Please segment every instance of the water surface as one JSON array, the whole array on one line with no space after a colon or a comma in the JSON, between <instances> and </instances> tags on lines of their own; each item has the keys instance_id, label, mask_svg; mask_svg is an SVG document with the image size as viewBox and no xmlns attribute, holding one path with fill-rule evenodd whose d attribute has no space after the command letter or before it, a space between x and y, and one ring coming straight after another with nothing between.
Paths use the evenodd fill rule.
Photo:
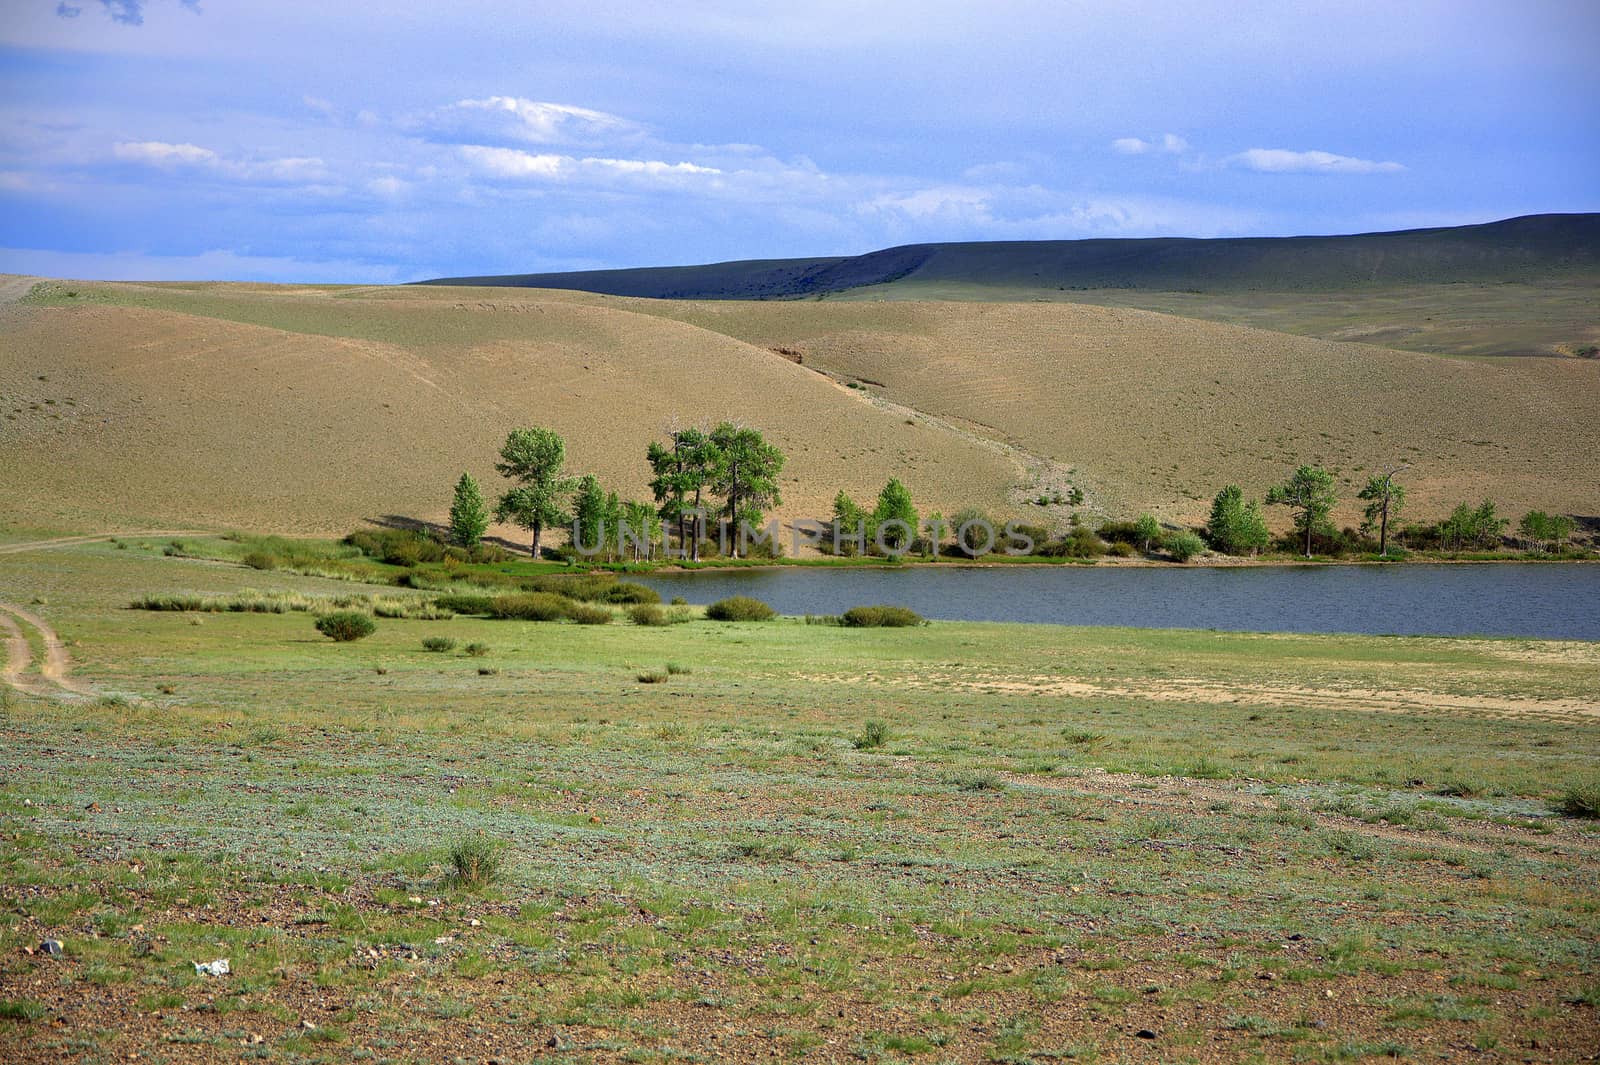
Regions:
<instances>
[{"instance_id":1,"label":"water surface","mask_svg":"<svg viewBox=\"0 0 1600 1065\"><path fill-rule=\"evenodd\" d=\"M1600 639L1600 564L1568 563L1506 564L1458 564L1236 567L924 566L895 569L799 567L658 574L639 579L667 597L680 596L700 605L736 593L760 598L784 614L838 614L852 606L883 603L903 605L936 619L1250 631L1432 635L1476 635Z\"/></svg>"}]
</instances>

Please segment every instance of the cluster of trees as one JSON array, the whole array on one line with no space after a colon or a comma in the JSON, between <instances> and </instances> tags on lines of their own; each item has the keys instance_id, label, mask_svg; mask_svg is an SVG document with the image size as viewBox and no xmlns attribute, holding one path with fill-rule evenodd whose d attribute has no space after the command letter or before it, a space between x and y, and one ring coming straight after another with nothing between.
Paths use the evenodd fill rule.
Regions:
<instances>
[{"instance_id":1,"label":"cluster of trees","mask_svg":"<svg viewBox=\"0 0 1600 1065\"><path fill-rule=\"evenodd\" d=\"M1392 539L1414 548L1456 551L1499 548L1511 520L1498 515L1493 501L1459 504L1446 519L1436 523L1398 524L1406 503L1406 489L1395 479L1407 466L1398 466L1371 476L1357 496L1365 505L1359 529L1336 531L1330 516L1338 501L1334 476L1318 466L1301 466L1285 482L1270 489L1264 502L1289 508L1293 515L1294 547L1310 558L1319 544L1335 552L1375 540L1380 557L1390 554ZM1235 555L1254 555L1273 544L1257 501L1245 499L1240 487L1229 485L1215 496L1204 538L1215 551ZM1517 525L1523 548L1548 551L1562 548L1575 531L1575 522L1569 517L1532 510Z\"/></svg>"},{"instance_id":2,"label":"cluster of trees","mask_svg":"<svg viewBox=\"0 0 1600 1065\"><path fill-rule=\"evenodd\" d=\"M1459 551L1498 548L1509 524L1490 501L1461 505L1439 523L1400 525L1407 494L1397 478L1407 467L1397 466L1372 475L1357 495L1365 505L1359 530L1336 530L1330 517L1338 501L1334 475L1317 465L1303 465L1259 500L1247 498L1239 485L1227 485L1214 497L1202 538L1187 530L1167 531L1148 513L1131 522L1110 522L1093 532L1073 516L1070 529L1060 537L1039 526L996 522L979 509L967 508L947 519L937 512L922 520L906 485L891 478L868 508L841 491L834 499L831 534L813 542L824 551L898 558L908 554L981 556L993 552L1066 558L1162 551L1183 562L1209 547L1224 554L1253 556L1275 545L1262 506L1283 506L1291 512L1293 532L1278 542L1279 548L1313 554L1359 548L1389 555L1392 539L1413 547ZM746 531L759 529L768 510L781 504L778 480L785 456L757 430L724 421L713 429L683 428L647 448L652 502L626 500L604 489L594 474L572 476L565 471L565 443L557 433L540 427L514 430L501 449L495 469L512 483L491 510L477 481L464 472L457 483L450 513L450 536L461 548L477 548L492 519L528 530L536 558L545 528L572 524L575 546L588 557L647 559L671 528L690 559L700 560L703 546L715 542L738 557L756 550L775 555L781 550L776 537L764 532L747 544ZM1565 545L1576 529L1572 518L1532 510L1518 523L1517 534L1526 549L1555 550Z\"/></svg>"},{"instance_id":3,"label":"cluster of trees","mask_svg":"<svg viewBox=\"0 0 1600 1065\"><path fill-rule=\"evenodd\" d=\"M688 544L692 559L699 559L709 512L730 528L760 525L766 510L781 503L777 479L784 463L783 453L754 429L725 422L710 430L690 428L674 431L666 444L652 443L647 452L654 503L620 499L616 492L606 492L592 473L574 477L565 470L565 440L552 430L536 427L513 430L500 450L496 470L513 483L497 500L492 519L529 531L533 556L538 557L544 529L572 524L579 545L602 557L614 557L625 549L636 559L645 556L660 537L664 522L676 526L680 543ZM458 480L450 513L450 536L460 547L476 547L490 524L490 512L478 483L465 472ZM624 527L630 532L626 548L615 532ZM736 554L745 548L742 538L735 545Z\"/></svg>"}]
</instances>

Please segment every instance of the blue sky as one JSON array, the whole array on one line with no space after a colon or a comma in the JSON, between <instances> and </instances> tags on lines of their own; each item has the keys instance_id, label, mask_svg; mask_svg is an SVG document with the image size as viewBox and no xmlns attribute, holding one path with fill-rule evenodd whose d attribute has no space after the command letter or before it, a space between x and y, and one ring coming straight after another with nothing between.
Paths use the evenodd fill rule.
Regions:
<instances>
[{"instance_id":1,"label":"blue sky","mask_svg":"<svg viewBox=\"0 0 1600 1065\"><path fill-rule=\"evenodd\" d=\"M1346 232L1476 222L1532 212L1600 210L1600 6L1580 0L1293 3L940 2L678 3L453 0L440 4L290 0L5 0L0 17L0 270L89 278L387 282L437 276L854 253L915 241L1175 235L1216 236Z\"/></svg>"}]
</instances>

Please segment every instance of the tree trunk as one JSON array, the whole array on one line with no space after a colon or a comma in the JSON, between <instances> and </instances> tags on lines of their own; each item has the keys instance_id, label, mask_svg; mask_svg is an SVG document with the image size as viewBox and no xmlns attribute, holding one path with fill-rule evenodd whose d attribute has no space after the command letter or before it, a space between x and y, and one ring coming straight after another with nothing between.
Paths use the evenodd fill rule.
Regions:
<instances>
[{"instance_id":1,"label":"tree trunk","mask_svg":"<svg viewBox=\"0 0 1600 1065\"><path fill-rule=\"evenodd\" d=\"M1312 558L1312 546L1313 522L1311 513L1308 509L1306 517L1305 556L1308 560Z\"/></svg>"},{"instance_id":2,"label":"tree trunk","mask_svg":"<svg viewBox=\"0 0 1600 1065\"><path fill-rule=\"evenodd\" d=\"M1388 504L1386 499L1382 507L1380 515L1380 556L1386 556L1387 552L1387 518Z\"/></svg>"},{"instance_id":3,"label":"tree trunk","mask_svg":"<svg viewBox=\"0 0 1600 1065\"><path fill-rule=\"evenodd\" d=\"M532 536L531 549L533 561L537 561L539 557L539 548L542 529L542 524L535 522L532 528Z\"/></svg>"}]
</instances>

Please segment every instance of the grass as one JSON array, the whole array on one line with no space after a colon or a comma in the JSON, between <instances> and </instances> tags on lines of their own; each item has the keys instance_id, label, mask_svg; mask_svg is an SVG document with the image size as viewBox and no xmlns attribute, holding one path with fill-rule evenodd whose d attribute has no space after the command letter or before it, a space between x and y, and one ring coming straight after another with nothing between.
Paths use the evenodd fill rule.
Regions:
<instances>
[{"instance_id":1,"label":"grass","mask_svg":"<svg viewBox=\"0 0 1600 1065\"><path fill-rule=\"evenodd\" d=\"M418 652L442 623L390 618L369 639L341 648L315 637L304 614L216 612L193 628L182 614L123 608L139 590L192 586L222 596L259 573L98 544L39 559L0 557L9 601L32 600L71 645L77 678L129 697L122 705L15 695L0 724L8 771L0 778L0 998L38 1003L40 1019L0 1016L0 1059L37 1045L45 1017L77 1017L65 1058L176 1056L190 1038L234 1049L252 1031L272 1056L393 1057L402 1031L412 1057L448 1059L479 1043L558 1043L573 1058L660 1060L724 1048L944 1060L1121 1059L1142 1027L1157 1032L1151 1060L1335 1060L1391 1044L1420 1050L1498 1036L1484 1060L1510 1059L1536 1037L1550 1059L1580 1058L1595 1043L1593 944L1600 935L1592 822L1548 809L1600 762L1600 727L1567 707L1591 691L1600 649L1575 643L1144 631L946 623L865 633L783 617L760 625L584 626L458 615L445 626L459 645L494 642L493 673L469 657ZM474 887L459 877L456 854L485 846L498 872ZM285 591L318 597L339 586L278 570ZM230 957L228 981L197 981L190 961ZM1412 692L1405 711L1374 712L1373 691ZM336 1045L297 1029L311 994L319 1030L339 1032ZM48 935L67 943L66 960L24 954ZM1435 794L1465 780L1476 795Z\"/></svg>"},{"instance_id":2,"label":"grass","mask_svg":"<svg viewBox=\"0 0 1600 1065\"><path fill-rule=\"evenodd\" d=\"M499 878L501 870L501 845L475 834L460 840L451 846L448 857L449 865L448 881L453 885L472 890L481 889L493 883Z\"/></svg>"},{"instance_id":3,"label":"grass","mask_svg":"<svg viewBox=\"0 0 1600 1065\"><path fill-rule=\"evenodd\" d=\"M1600 777L1567 784L1554 803L1554 808L1564 816L1591 819L1600 818Z\"/></svg>"}]
</instances>

